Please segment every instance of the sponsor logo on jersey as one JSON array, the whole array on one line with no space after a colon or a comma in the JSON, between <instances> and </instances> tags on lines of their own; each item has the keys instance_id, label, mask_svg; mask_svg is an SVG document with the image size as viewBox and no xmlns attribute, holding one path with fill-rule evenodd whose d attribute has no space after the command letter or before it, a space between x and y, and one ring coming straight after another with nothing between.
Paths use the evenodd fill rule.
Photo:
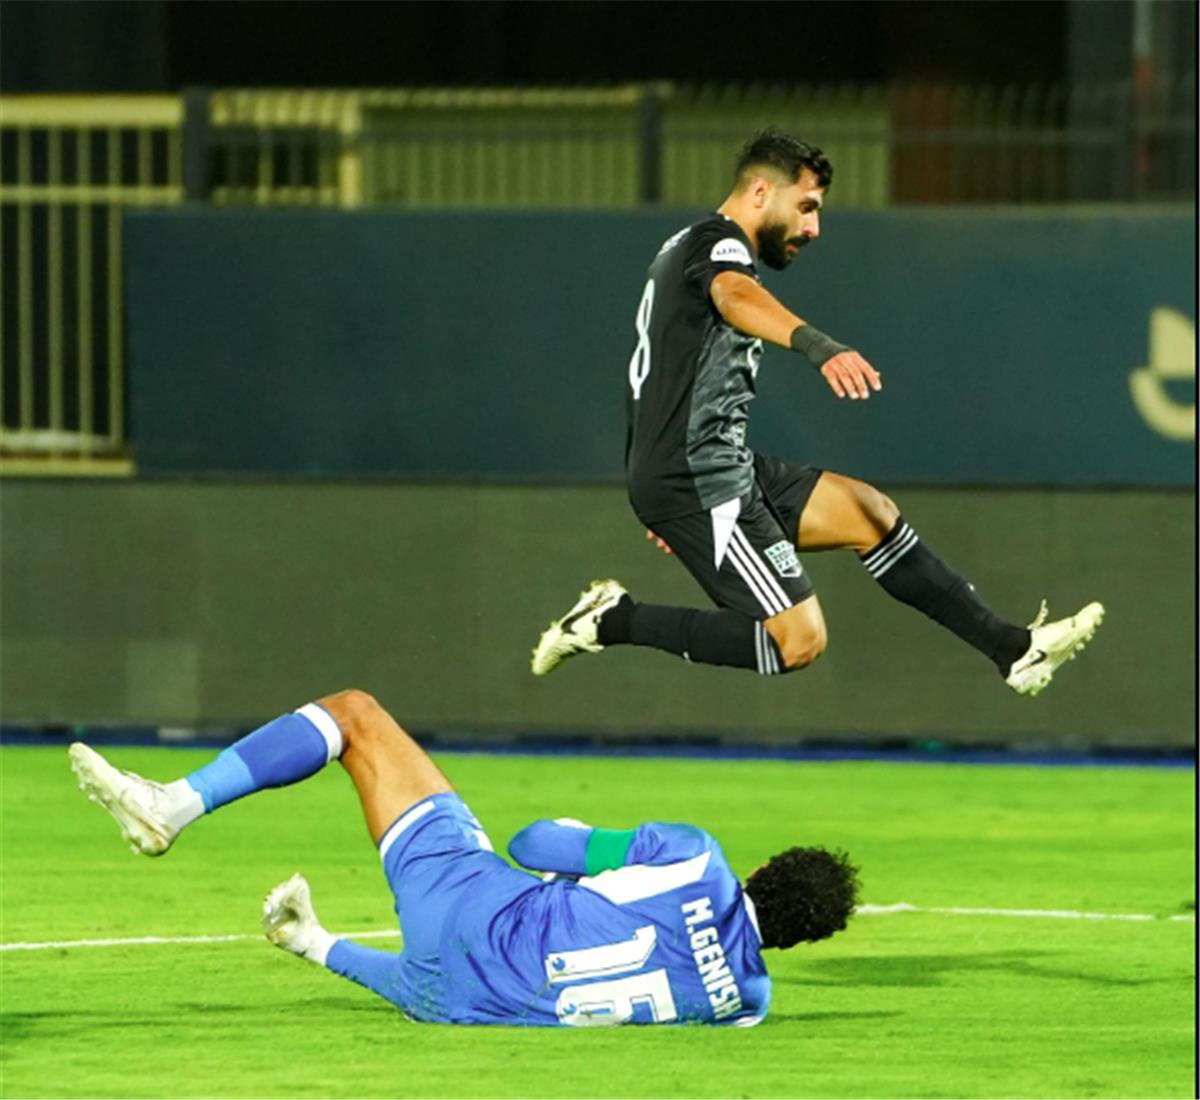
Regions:
<instances>
[{"instance_id":1,"label":"sponsor logo on jersey","mask_svg":"<svg viewBox=\"0 0 1200 1100\"><path fill-rule=\"evenodd\" d=\"M779 575L785 578L796 578L802 575L802 567L798 559L795 548L789 541L782 540L766 548L765 554Z\"/></svg>"},{"instance_id":2,"label":"sponsor logo on jersey","mask_svg":"<svg viewBox=\"0 0 1200 1100\"><path fill-rule=\"evenodd\" d=\"M736 238L726 238L716 243L711 250L710 257L711 262L731 262L752 266L753 261L745 244Z\"/></svg>"},{"instance_id":3,"label":"sponsor logo on jersey","mask_svg":"<svg viewBox=\"0 0 1200 1100\"><path fill-rule=\"evenodd\" d=\"M701 981L713 1009L714 1019L719 1020L731 1015L742 1007L740 992L726 960L725 950L720 942L709 897L701 897L684 903L681 907L689 937L689 942Z\"/></svg>"}]
</instances>

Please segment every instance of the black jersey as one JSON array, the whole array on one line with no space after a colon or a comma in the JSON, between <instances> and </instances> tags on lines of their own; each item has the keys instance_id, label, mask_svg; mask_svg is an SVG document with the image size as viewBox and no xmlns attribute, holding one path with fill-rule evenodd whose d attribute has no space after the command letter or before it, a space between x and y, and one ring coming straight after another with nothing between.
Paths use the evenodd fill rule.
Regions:
<instances>
[{"instance_id":1,"label":"black jersey","mask_svg":"<svg viewBox=\"0 0 1200 1100\"><path fill-rule=\"evenodd\" d=\"M667 239L651 264L635 319L637 341L628 365L626 473L630 500L639 518L648 523L705 510L748 493L754 481L753 456L746 445L747 407L755 393L755 380L762 353L762 341L741 332L724 321L709 297L710 280L721 271L738 271L757 279L753 246L744 231L731 219L714 214Z\"/></svg>"}]
</instances>

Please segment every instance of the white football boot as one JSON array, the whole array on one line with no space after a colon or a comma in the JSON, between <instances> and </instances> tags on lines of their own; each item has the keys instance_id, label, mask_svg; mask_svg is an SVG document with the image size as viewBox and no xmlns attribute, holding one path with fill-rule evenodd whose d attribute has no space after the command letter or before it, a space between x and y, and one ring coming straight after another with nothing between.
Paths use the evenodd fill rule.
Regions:
<instances>
[{"instance_id":1,"label":"white football boot","mask_svg":"<svg viewBox=\"0 0 1200 1100\"><path fill-rule=\"evenodd\" d=\"M1018 694L1034 696L1043 690L1051 681L1056 670L1067 661L1073 659L1094 635L1104 618L1105 610L1101 603L1092 601L1071 617L1045 624L1048 610L1044 599L1037 616L1029 625L1031 636L1031 647L1011 667L1005 682Z\"/></svg>"},{"instance_id":2,"label":"white football boot","mask_svg":"<svg viewBox=\"0 0 1200 1100\"><path fill-rule=\"evenodd\" d=\"M570 610L560 619L555 621L544 631L532 653L531 668L534 675L543 676L554 670L563 660L582 652L598 652L605 647L597 640L598 623L601 616L617 604L626 593L625 589L616 579L594 580Z\"/></svg>"},{"instance_id":3,"label":"white football boot","mask_svg":"<svg viewBox=\"0 0 1200 1100\"><path fill-rule=\"evenodd\" d=\"M321 926L313 908L309 884L301 874L297 873L271 891L263 902L262 927L267 938L278 947L323 965L335 938Z\"/></svg>"},{"instance_id":4,"label":"white football boot","mask_svg":"<svg viewBox=\"0 0 1200 1100\"><path fill-rule=\"evenodd\" d=\"M71 767L79 781L80 787L91 800L103 806L120 826L123 836L134 852L154 856L163 854L168 850L187 819L194 819L195 813L180 814L179 800L165 785L154 782L134 773L117 769L85 744L77 742L70 745L68 752ZM199 803L199 795L193 797Z\"/></svg>"}]
</instances>

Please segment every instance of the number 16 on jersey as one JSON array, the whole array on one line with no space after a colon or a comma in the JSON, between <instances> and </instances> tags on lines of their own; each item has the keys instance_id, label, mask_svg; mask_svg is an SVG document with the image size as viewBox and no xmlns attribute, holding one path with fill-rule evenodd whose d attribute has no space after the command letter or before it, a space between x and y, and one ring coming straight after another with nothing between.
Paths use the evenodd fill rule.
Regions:
<instances>
[{"instance_id":1,"label":"number 16 on jersey","mask_svg":"<svg viewBox=\"0 0 1200 1100\"><path fill-rule=\"evenodd\" d=\"M637 309L635 323L638 339L627 370L634 401L639 400L642 387L651 369L650 333L649 329L654 297L655 284L653 279L648 279Z\"/></svg>"},{"instance_id":2,"label":"number 16 on jersey","mask_svg":"<svg viewBox=\"0 0 1200 1100\"><path fill-rule=\"evenodd\" d=\"M545 958L545 970L550 986L564 985L557 998L556 1013L562 1023L571 1026L601 1026L623 1024L633 1019L635 1006L643 1005L654 1022L668 1022L676 1019L678 1014L665 967L649 971L642 970L656 947L657 933L653 924L637 928L631 939L564 952L555 952ZM595 977L609 980L592 981Z\"/></svg>"}]
</instances>

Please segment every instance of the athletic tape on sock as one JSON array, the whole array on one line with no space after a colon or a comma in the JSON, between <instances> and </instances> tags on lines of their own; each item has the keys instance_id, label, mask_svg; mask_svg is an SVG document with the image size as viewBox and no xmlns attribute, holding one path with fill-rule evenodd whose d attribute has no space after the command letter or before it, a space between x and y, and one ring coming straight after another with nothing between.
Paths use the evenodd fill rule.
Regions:
<instances>
[{"instance_id":1,"label":"athletic tape on sock","mask_svg":"<svg viewBox=\"0 0 1200 1100\"><path fill-rule=\"evenodd\" d=\"M313 724L326 742L327 750L326 762L339 758L344 749L344 741L340 729L332 715L316 703L309 703L294 712L305 718Z\"/></svg>"}]
</instances>

